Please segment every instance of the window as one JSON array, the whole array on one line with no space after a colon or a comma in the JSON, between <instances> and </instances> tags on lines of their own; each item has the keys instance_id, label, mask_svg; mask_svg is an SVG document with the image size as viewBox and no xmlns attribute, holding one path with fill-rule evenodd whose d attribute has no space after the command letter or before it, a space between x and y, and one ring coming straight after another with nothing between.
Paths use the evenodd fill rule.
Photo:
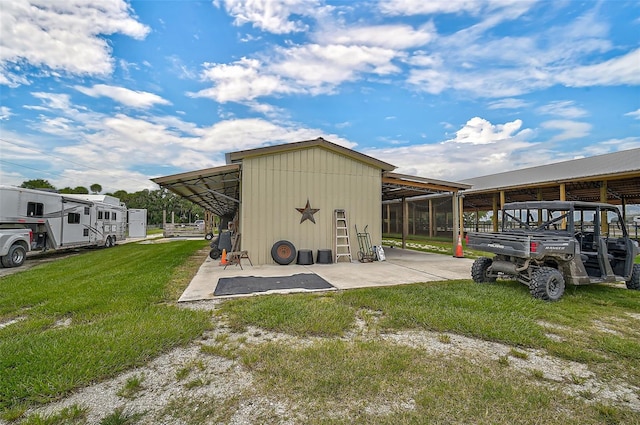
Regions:
<instances>
[{"instance_id":1,"label":"window","mask_svg":"<svg viewBox=\"0 0 640 425\"><path fill-rule=\"evenodd\" d=\"M96 218L100 219L103 219L103 212L102 210L98 210L98 217Z\"/></svg>"},{"instance_id":2,"label":"window","mask_svg":"<svg viewBox=\"0 0 640 425\"><path fill-rule=\"evenodd\" d=\"M109 211L105 211L104 214L104 218L105 220L109 220L110 216L110 215Z\"/></svg>"},{"instance_id":3,"label":"window","mask_svg":"<svg viewBox=\"0 0 640 425\"><path fill-rule=\"evenodd\" d=\"M89 229L85 228L84 230L83 228L83 236L88 237L89 235Z\"/></svg>"},{"instance_id":4,"label":"window","mask_svg":"<svg viewBox=\"0 0 640 425\"><path fill-rule=\"evenodd\" d=\"M112 220L116 220L116 212L112 212L111 214L111 218Z\"/></svg>"},{"instance_id":5,"label":"window","mask_svg":"<svg viewBox=\"0 0 640 425\"><path fill-rule=\"evenodd\" d=\"M80 222L80 214L76 213L69 213L68 216L68 223L71 224L79 224Z\"/></svg>"},{"instance_id":6,"label":"window","mask_svg":"<svg viewBox=\"0 0 640 425\"><path fill-rule=\"evenodd\" d=\"M89 207L85 207L84 210L84 215L90 215L90 209Z\"/></svg>"},{"instance_id":7,"label":"window","mask_svg":"<svg viewBox=\"0 0 640 425\"><path fill-rule=\"evenodd\" d=\"M43 215L43 203L28 202L27 207L27 216L32 217L42 217Z\"/></svg>"}]
</instances>

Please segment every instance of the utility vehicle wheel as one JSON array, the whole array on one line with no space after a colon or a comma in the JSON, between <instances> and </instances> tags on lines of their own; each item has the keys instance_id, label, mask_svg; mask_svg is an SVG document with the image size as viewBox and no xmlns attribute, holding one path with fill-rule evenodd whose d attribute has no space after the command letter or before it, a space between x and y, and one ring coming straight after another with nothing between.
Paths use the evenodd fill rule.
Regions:
<instances>
[{"instance_id":1,"label":"utility vehicle wheel","mask_svg":"<svg viewBox=\"0 0 640 425\"><path fill-rule=\"evenodd\" d=\"M282 240L275 243L272 248L271 253L273 260L277 263L281 265L288 265L295 259L296 255L296 250L294 246L290 241Z\"/></svg>"},{"instance_id":2,"label":"utility vehicle wheel","mask_svg":"<svg viewBox=\"0 0 640 425\"><path fill-rule=\"evenodd\" d=\"M474 261L471 270L471 275L474 282L479 283L488 283L495 282L496 278L488 275L488 269L492 263L492 259L484 257L480 257Z\"/></svg>"},{"instance_id":3,"label":"utility vehicle wheel","mask_svg":"<svg viewBox=\"0 0 640 425\"><path fill-rule=\"evenodd\" d=\"M565 282L561 273L556 269L549 267L542 267L533 272L533 273L530 285L530 292L533 297L547 301L558 301L562 296L565 289Z\"/></svg>"},{"instance_id":4,"label":"utility vehicle wheel","mask_svg":"<svg viewBox=\"0 0 640 425\"><path fill-rule=\"evenodd\" d=\"M212 240L214 236L213 233L210 232L205 235L205 240Z\"/></svg>"},{"instance_id":5,"label":"utility vehicle wheel","mask_svg":"<svg viewBox=\"0 0 640 425\"><path fill-rule=\"evenodd\" d=\"M216 260L220 258L221 256L221 252L217 247L210 250L209 256L211 259Z\"/></svg>"},{"instance_id":6,"label":"utility vehicle wheel","mask_svg":"<svg viewBox=\"0 0 640 425\"><path fill-rule=\"evenodd\" d=\"M640 264L634 264L633 266L632 273L631 277L629 281L626 281L626 285L628 289L635 290L640 290Z\"/></svg>"},{"instance_id":7,"label":"utility vehicle wheel","mask_svg":"<svg viewBox=\"0 0 640 425\"><path fill-rule=\"evenodd\" d=\"M7 255L2 257L1 261L3 266L7 268L14 267L18 267L22 265L26 257L26 251L24 247L18 244L13 244L9 249Z\"/></svg>"}]
</instances>

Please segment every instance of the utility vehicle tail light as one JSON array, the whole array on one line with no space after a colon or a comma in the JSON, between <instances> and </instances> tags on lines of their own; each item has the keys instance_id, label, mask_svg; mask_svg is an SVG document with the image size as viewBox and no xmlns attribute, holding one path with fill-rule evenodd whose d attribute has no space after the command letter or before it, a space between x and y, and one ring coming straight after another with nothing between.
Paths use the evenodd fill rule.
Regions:
<instances>
[{"instance_id":1,"label":"utility vehicle tail light","mask_svg":"<svg viewBox=\"0 0 640 425\"><path fill-rule=\"evenodd\" d=\"M530 244L530 252L533 253L537 252L538 243L533 241L531 241Z\"/></svg>"}]
</instances>

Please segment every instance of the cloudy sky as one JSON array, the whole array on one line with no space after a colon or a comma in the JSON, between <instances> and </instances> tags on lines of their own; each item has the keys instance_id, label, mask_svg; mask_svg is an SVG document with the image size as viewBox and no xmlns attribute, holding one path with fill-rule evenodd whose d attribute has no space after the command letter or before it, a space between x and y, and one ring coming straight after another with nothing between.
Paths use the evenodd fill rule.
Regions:
<instances>
[{"instance_id":1,"label":"cloudy sky","mask_svg":"<svg viewBox=\"0 0 640 425\"><path fill-rule=\"evenodd\" d=\"M398 166L397 172L453 181L518 168L640 147L640 5L637 1L517 0L373 0L369 1L289 0L137 1L100 0L0 0L0 183L20 185L24 180L42 178L58 187L101 184L106 191L157 188L148 178L222 165L225 152L322 137Z\"/></svg>"}]
</instances>

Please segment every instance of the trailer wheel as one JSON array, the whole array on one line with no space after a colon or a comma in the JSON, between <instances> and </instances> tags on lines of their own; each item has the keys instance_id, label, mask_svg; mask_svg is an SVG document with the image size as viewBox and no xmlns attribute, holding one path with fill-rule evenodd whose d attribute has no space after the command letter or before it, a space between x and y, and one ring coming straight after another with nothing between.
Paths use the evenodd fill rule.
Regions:
<instances>
[{"instance_id":1,"label":"trailer wheel","mask_svg":"<svg viewBox=\"0 0 640 425\"><path fill-rule=\"evenodd\" d=\"M109 235L106 239L104 247L107 248L111 247L112 245L111 235L110 237Z\"/></svg>"},{"instance_id":2,"label":"trailer wheel","mask_svg":"<svg viewBox=\"0 0 640 425\"><path fill-rule=\"evenodd\" d=\"M205 240L212 240L214 236L213 233L210 232L205 235Z\"/></svg>"},{"instance_id":3,"label":"trailer wheel","mask_svg":"<svg viewBox=\"0 0 640 425\"><path fill-rule=\"evenodd\" d=\"M489 276L488 268L492 265L492 259L485 257L480 257L474 261L471 270L471 275L474 282L479 283L491 283L496 281L496 277Z\"/></svg>"},{"instance_id":4,"label":"trailer wheel","mask_svg":"<svg viewBox=\"0 0 640 425\"><path fill-rule=\"evenodd\" d=\"M281 240L274 244L271 250L271 256L275 262L281 265L288 265L295 259L296 255L296 250L294 246L291 242L285 240Z\"/></svg>"},{"instance_id":5,"label":"trailer wheel","mask_svg":"<svg viewBox=\"0 0 640 425\"><path fill-rule=\"evenodd\" d=\"M547 301L558 301L562 296L565 289L565 282L561 273L556 269L549 267L541 267L533 272L530 284L530 292L533 297Z\"/></svg>"},{"instance_id":6,"label":"trailer wheel","mask_svg":"<svg viewBox=\"0 0 640 425\"><path fill-rule=\"evenodd\" d=\"M24 262L26 257L26 250L22 245L18 244L13 244L9 249L8 254L1 258L1 262L4 267L8 268L13 267L17 267L21 266Z\"/></svg>"},{"instance_id":7,"label":"trailer wheel","mask_svg":"<svg viewBox=\"0 0 640 425\"><path fill-rule=\"evenodd\" d=\"M640 264L634 264L633 266L632 273L631 277L629 281L626 281L626 285L628 289L635 290L640 290Z\"/></svg>"},{"instance_id":8,"label":"trailer wheel","mask_svg":"<svg viewBox=\"0 0 640 425\"><path fill-rule=\"evenodd\" d=\"M221 250L216 247L215 247L210 250L209 257L214 260L215 260L219 259L221 255Z\"/></svg>"}]
</instances>

